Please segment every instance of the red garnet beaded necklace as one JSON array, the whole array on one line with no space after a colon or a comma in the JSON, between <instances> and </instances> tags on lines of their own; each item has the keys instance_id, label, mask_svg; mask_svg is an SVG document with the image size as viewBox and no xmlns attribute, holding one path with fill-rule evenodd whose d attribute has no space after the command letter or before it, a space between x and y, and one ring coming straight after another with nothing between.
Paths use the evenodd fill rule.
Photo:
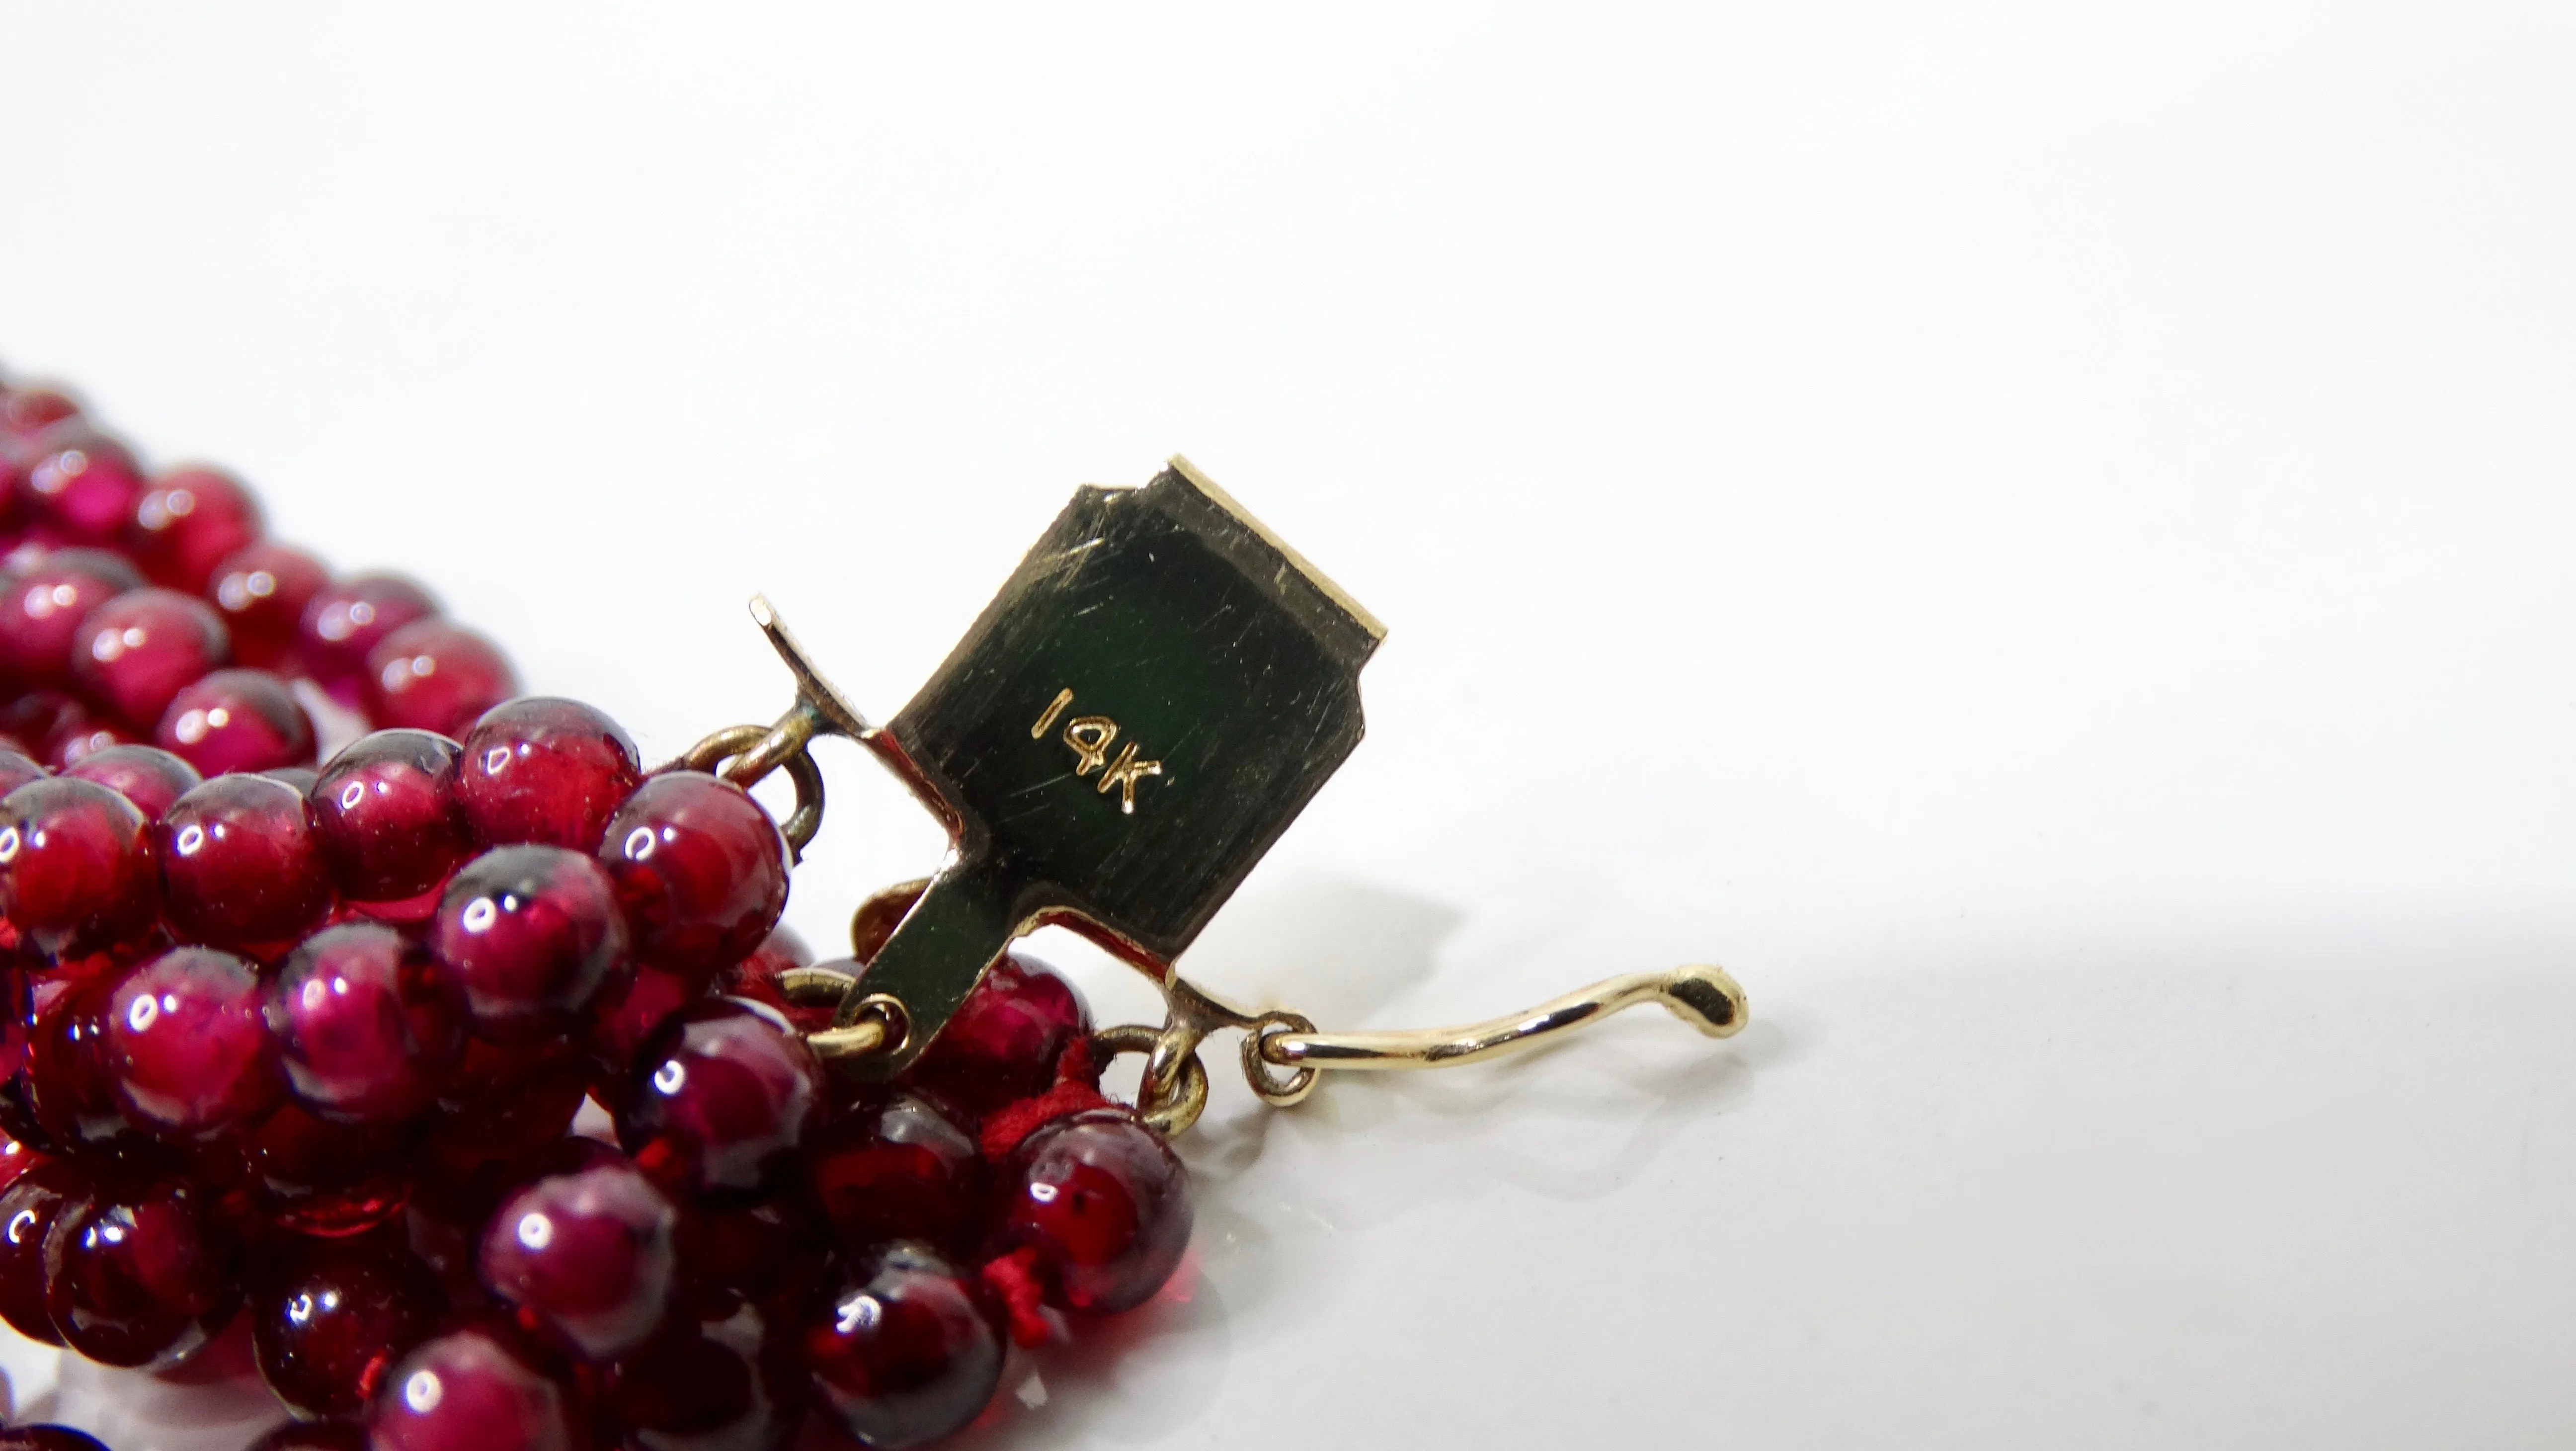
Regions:
<instances>
[{"instance_id":1,"label":"red garnet beaded necklace","mask_svg":"<svg viewBox=\"0 0 2576 1451\"><path fill-rule=\"evenodd\" d=\"M168 1370L245 1314L259 1373L293 1419L251 1443L260 1451L778 1451L811 1420L871 1448L929 1444L974 1421L994 1398L1009 1345L1034 1346L1151 1299L1181 1264L1193 1224L1187 1172L1168 1144L1205 1102L1201 1039L1241 1029L1247 1078L1274 1105L1304 1098L1320 1068L1421 1066L1493 1056L1640 1001L1659 1001L1714 1037L1745 1021L1741 990L1712 967L1615 979L1504 1021L1420 1034L1321 1034L1294 1013L1246 1013L1178 978L1168 964L1358 737L1356 673L1376 625L1182 461L1146 491L1088 490L1023 572L942 677L984 682L969 720L934 685L882 731L857 720L763 616L800 678L799 706L775 728L735 727L651 773L616 722L580 702L523 695L505 657L397 575L343 575L263 533L258 503L227 474L194 466L153 474L56 390L0 387L0 992L0 1317L21 1334L114 1367ZM1096 713L1100 674L985 709L1001 648L1074 577L1060 563L1145 528L1156 578L1099 577L1246 639L1271 607L1286 634L1246 680L1267 681L1310 635L1337 684L1268 705L1213 673L1158 679L1154 693L1249 712L1228 760L1139 756L1156 722ZM831 730L865 739L948 820L961 845L941 877L881 894L858 913L851 959L819 965L777 921L822 800L804 741ZM1006 944L1035 921L1082 928L1156 977L1171 1011L1165 1027L1097 1030L1072 984ZM1065 783L1061 820L1005 842L981 824L963 752ZM1150 883L1076 858L1143 820L1164 834ZM784 832L740 784L786 767L800 802ZM1265 755L1260 721L1317 700L1336 714ZM1149 1054L1136 1108L1098 1092L1107 1056ZM79 1430L0 1429L0 1451L98 1446ZM586 1098L608 1111L615 1145L572 1132ZM1213 573L1171 574L1182 536L1201 539ZM1126 863L1155 845L1119 838L1101 861ZM1244 578L1277 597L1246 606Z\"/></svg>"}]
</instances>

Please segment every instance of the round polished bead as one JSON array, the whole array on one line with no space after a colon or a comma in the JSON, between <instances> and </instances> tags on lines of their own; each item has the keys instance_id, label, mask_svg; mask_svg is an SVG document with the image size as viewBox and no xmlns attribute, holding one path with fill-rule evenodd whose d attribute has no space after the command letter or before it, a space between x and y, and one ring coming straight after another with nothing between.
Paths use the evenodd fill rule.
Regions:
<instances>
[{"instance_id":1,"label":"round polished bead","mask_svg":"<svg viewBox=\"0 0 2576 1451\"><path fill-rule=\"evenodd\" d=\"M829 1027L837 1004L832 1002L794 1002L785 991L785 973L813 962L811 951L793 930L783 925L775 928L749 956L719 972L715 986L723 994L748 998L775 1008L799 1031L808 1033ZM855 976L862 969L859 963L845 959L827 965Z\"/></svg>"},{"instance_id":2,"label":"round polished bead","mask_svg":"<svg viewBox=\"0 0 2576 1451\"><path fill-rule=\"evenodd\" d=\"M451 1209L464 1208L479 1220L501 1194L556 1166L542 1162L559 1150L590 1086L592 1065L568 1042L503 1048L469 1036L464 1057L450 1079L428 1131L421 1158L428 1188Z\"/></svg>"},{"instance_id":3,"label":"round polished bead","mask_svg":"<svg viewBox=\"0 0 2576 1451\"><path fill-rule=\"evenodd\" d=\"M70 539L113 543L123 532L145 487L142 469L124 445L77 424L52 428L37 439L22 463L18 484L25 517Z\"/></svg>"},{"instance_id":4,"label":"round polished bead","mask_svg":"<svg viewBox=\"0 0 2576 1451\"><path fill-rule=\"evenodd\" d=\"M126 1368L162 1368L182 1360L206 1343L237 1307L236 1248L210 1209L205 1191L182 1179L99 1183L90 1198L60 1214L46 1236L47 1310L67 1346L96 1362Z\"/></svg>"},{"instance_id":5,"label":"round polished bead","mask_svg":"<svg viewBox=\"0 0 2576 1451\"><path fill-rule=\"evenodd\" d=\"M161 748L183 757L207 776L230 771L253 772L313 765L316 753L316 733L310 717L283 679L263 669L217 669L181 689L167 706L154 734Z\"/></svg>"},{"instance_id":6,"label":"round polished bead","mask_svg":"<svg viewBox=\"0 0 2576 1451\"><path fill-rule=\"evenodd\" d=\"M203 592L225 620L237 658L251 665L269 667L291 658L298 642L302 618L309 603L329 583L329 569L311 554L271 539L250 543L224 559L213 572Z\"/></svg>"},{"instance_id":7,"label":"round polished bead","mask_svg":"<svg viewBox=\"0 0 2576 1451\"><path fill-rule=\"evenodd\" d=\"M0 571L0 670L20 682L60 685L71 679L73 649L81 624L91 610L117 596L142 587L143 579L123 558L103 550L77 548L52 551L23 566Z\"/></svg>"},{"instance_id":8,"label":"round polished bead","mask_svg":"<svg viewBox=\"0 0 2576 1451\"><path fill-rule=\"evenodd\" d=\"M34 949L56 959L87 954L136 940L151 930L158 917L157 873L144 817L124 796L92 781L52 776L27 783L0 798L0 911Z\"/></svg>"},{"instance_id":9,"label":"round polished bead","mask_svg":"<svg viewBox=\"0 0 2576 1451\"><path fill-rule=\"evenodd\" d=\"M686 1008L665 1024L639 1056L617 1119L620 1142L645 1172L676 1192L741 1203L768 1194L794 1169L797 1155L819 1126L822 1104L821 1072L810 1050L776 1014L736 1000L719 1000Z\"/></svg>"},{"instance_id":10,"label":"round polished bead","mask_svg":"<svg viewBox=\"0 0 2576 1451\"><path fill-rule=\"evenodd\" d=\"M275 1104L281 1092L274 1045L263 1016L264 989L254 965L232 954L205 947L178 947L127 973L109 997L104 1052L122 1105L133 1120L164 1137L199 1141L253 1121Z\"/></svg>"},{"instance_id":11,"label":"round polished bead","mask_svg":"<svg viewBox=\"0 0 2576 1451\"><path fill-rule=\"evenodd\" d=\"M76 633L71 659L73 674L82 687L126 722L144 728L156 725L178 691L229 660L229 640L224 626L210 606L200 600L165 589L151 588L126 592L90 610Z\"/></svg>"},{"instance_id":12,"label":"round polished bead","mask_svg":"<svg viewBox=\"0 0 2576 1451\"><path fill-rule=\"evenodd\" d=\"M137 743L133 735L117 723L90 719L84 715L66 722L47 738L45 756L48 764L59 770L66 770L91 756L120 745Z\"/></svg>"},{"instance_id":13,"label":"round polished bead","mask_svg":"<svg viewBox=\"0 0 2576 1451\"><path fill-rule=\"evenodd\" d=\"M0 1451L110 1451L102 1441L79 1429L55 1423L40 1423L0 1429Z\"/></svg>"},{"instance_id":14,"label":"round polished bead","mask_svg":"<svg viewBox=\"0 0 2576 1451\"><path fill-rule=\"evenodd\" d=\"M31 1114L47 1143L66 1149L120 1150L143 1142L143 1132L129 1117L118 1094L114 1071L105 1050L110 1000L124 972L112 969L49 985L54 990L49 999L40 1000L30 1032L25 1082Z\"/></svg>"},{"instance_id":15,"label":"round polished bead","mask_svg":"<svg viewBox=\"0 0 2576 1451\"><path fill-rule=\"evenodd\" d=\"M633 1451L782 1451L799 1428L809 1395L795 1324L777 1311L742 1303L720 1319L679 1319L613 1366L606 1384L608 1407Z\"/></svg>"},{"instance_id":16,"label":"round polished bead","mask_svg":"<svg viewBox=\"0 0 2576 1451\"><path fill-rule=\"evenodd\" d=\"M820 1287L832 1245L829 1229L801 1195L784 1192L768 1199L733 1207L688 1206L680 1224L681 1285L675 1315L702 1320L720 1319L745 1302L802 1301L806 1293Z\"/></svg>"},{"instance_id":17,"label":"round polished bead","mask_svg":"<svg viewBox=\"0 0 2576 1451\"><path fill-rule=\"evenodd\" d=\"M80 407L75 400L60 391L43 387L0 387L0 439L32 440L54 424L80 416Z\"/></svg>"},{"instance_id":18,"label":"round polished bead","mask_svg":"<svg viewBox=\"0 0 2576 1451\"><path fill-rule=\"evenodd\" d=\"M195 465L172 468L156 477L142 495L124 535L126 551L155 583L190 595L204 591L218 564L261 536L262 514L253 495L235 479L219 470Z\"/></svg>"},{"instance_id":19,"label":"round polished bead","mask_svg":"<svg viewBox=\"0 0 2576 1451\"><path fill-rule=\"evenodd\" d=\"M774 927L786 901L788 880L784 841L766 812L743 789L699 771L669 771L643 781L610 820L599 848L635 931L637 955L646 962L702 980L753 951Z\"/></svg>"},{"instance_id":20,"label":"round polished bead","mask_svg":"<svg viewBox=\"0 0 2576 1451\"><path fill-rule=\"evenodd\" d=\"M162 871L164 915L172 931L184 940L269 959L316 926L331 908L332 881L304 796L286 783L258 775L223 774L197 785L173 803L153 828L153 844Z\"/></svg>"},{"instance_id":21,"label":"round polished bead","mask_svg":"<svg viewBox=\"0 0 2576 1451\"><path fill-rule=\"evenodd\" d=\"M931 1092L977 1118L1013 1101L1047 1091L1054 1083L1058 1062L1066 1046L1092 1027L1087 1006L1075 986L1043 963L1013 952L994 964L901 1080Z\"/></svg>"},{"instance_id":22,"label":"round polished bead","mask_svg":"<svg viewBox=\"0 0 2576 1451\"><path fill-rule=\"evenodd\" d=\"M288 1090L301 1105L322 1116L352 1123L393 1125L431 1109L464 1048L464 1001L451 976L421 945L394 929L371 923L348 923L309 936L288 958L270 991L265 1014L279 1051Z\"/></svg>"},{"instance_id":23,"label":"round polished bead","mask_svg":"<svg viewBox=\"0 0 2576 1451\"><path fill-rule=\"evenodd\" d=\"M361 1241L303 1245L261 1280L249 1303L256 1361L262 1379L293 1414L310 1418L355 1415L362 1411L393 1363L436 1331L447 1310L445 1293L431 1268L400 1245Z\"/></svg>"},{"instance_id":24,"label":"round polished bead","mask_svg":"<svg viewBox=\"0 0 2576 1451\"><path fill-rule=\"evenodd\" d=\"M518 692L516 675L498 649L482 636L439 618L423 619L391 632L369 652L364 683L367 714L381 725L462 734L488 709Z\"/></svg>"},{"instance_id":25,"label":"round polished bead","mask_svg":"<svg viewBox=\"0 0 2576 1451\"><path fill-rule=\"evenodd\" d=\"M88 1174L67 1160L49 1160L25 1173L0 1194L0 1318L21 1335L51 1346L64 1343L45 1307L44 1239L65 1208L85 1201L93 1189Z\"/></svg>"},{"instance_id":26,"label":"round polished bead","mask_svg":"<svg viewBox=\"0 0 2576 1451\"><path fill-rule=\"evenodd\" d=\"M849 1434L873 1449L921 1446L957 1431L981 1413L999 1382L1003 1357L1001 1337L964 1277L946 1261L921 1247L897 1244L860 1259L834 1296L804 1322L803 1344L820 1402Z\"/></svg>"},{"instance_id":27,"label":"round polished bead","mask_svg":"<svg viewBox=\"0 0 2576 1451\"><path fill-rule=\"evenodd\" d=\"M64 770L64 775L104 785L126 797L147 821L157 821L183 795L203 781L201 773L182 758L158 747L123 743L94 752Z\"/></svg>"},{"instance_id":28,"label":"round polished bead","mask_svg":"<svg viewBox=\"0 0 2576 1451\"><path fill-rule=\"evenodd\" d=\"M463 740L457 792L479 840L488 845L539 843L589 852L598 848L606 822L641 781L640 757L632 738L608 716L578 701L530 696L500 704L484 714Z\"/></svg>"},{"instance_id":29,"label":"round polished bead","mask_svg":"<svg viewBox=\"0 0 2576 1451\"><path fill-rule=\"evenodd\" d=\"M553 1380L519 1360L487 1330L467 1329L436 1337L416 1347L386 1374L367 1414L371 1451L579 1451L584 1442L571 1396Z\"/></svg>"},{"instance_id":30,"label":"round polished bead","mask_svg":"<svg viewBox=\"0 0 2576 1451\"><path fill-rule=\"evenodd\" d=\"M487 1288L560 1336L591 1361L606 1362L642 1344L660 1322L670 1302L676 1271L677 1211L655 1186L629 1165L611 1163L577 1173L540 1179L509 1198L492 1218L478 1255L479 1276Z\"/></svg>"},{"instance_id":31,"label":"round polished bead","mask_svg":"<svg viewBox=\"0 0 2576 1451\"><path fill-rule=\"evenodd\" d=\"M598 1004L584 1039L602 1075L598 1097L604 1102L617 1102L637 1051L680 1009L709 997L708 990L683 977L654 967L638 967L612 1002Z\"/></svg>"},{"instance_id":32,"label":"round polished bead","mask_svg":"<svg viewBox=\"0 0 2576 1451\"><path fill-rule=\"evenodd\" d=\"M430 926L429 946L455 972L475 1034L497 1043L531 1042L561 1035L575 1027L603 992L622 990L628 944L625 919L609 876L592 856L556 846L498 847L474 859L452 879Z\"/></svg>"},{"instance_id":33,"label":"round polished bead","mask_svg":"<svg viewBox=\"0 0 2576 1451\"><path fill-rule=\"evenodd\" d=\"M63 692L43 687L26 689L0 703L0 728L11 740L25 747L20 753L40 762L49 762L49 747L64 733L81 728L90 721L90 711L82 702Z\"/></svg>"},{"instance_id":34,"label":"round polished bead","mask_svg":"<svg viewBox=\"0 0 2576 1451\"><path fill-rule=\"evenodd\" d=\"M36 1165L47 1161L46 1156L25 1143L0 1134L0 1191L4 1191Z\"/></svg>"},{"instance_id":35,"label":"round polished bead","mask_svg":"<svg viewBox=\"0 0 2576 1451\"><path fill-rule=\"evenodd\" d=\"M919 1239L955 1253L969 1252L984 1238L990 1215L990 1178L974 1139L936 1104L914 1093L876 1094L843 1114L808 1157L808 1183L845 1251L861 1252L897 1239Z\"/></svg>"},{"instance_id":36,"label":"round polished bead","mask_svg":"<svg viewBox=\"0 0 2576 1451\"><path fill-rule=\"evenodd\" d=\"M349 744L326 763L308 795L327 858L344 897L361 902L399 901L438 888L472 851L471 835L453 792L458 749L454 741L426 730L381 730Z\"/></svg>"},{"instance_id":37,"label":"round polished bead","mask_svg":"<svg viewBox=\"0 0 2576 1451\"><path fill-rule=\"evenodd\" d=\"M275 1226L299 1234L333 1238L363 1233L402 1213L415 1189L411 1153L416 1136L399 1125L337 1123L317 1117L292 1100L280 1106L246 1134L242 1146L249 1187L258 1209Z\"/></svg>"},{"instance_id":38,"label":"round polished bead","mask_svg":"<svg viewBox=\"0 0 2576 1451\"><path fill-rule=\"evenodd\" d=\"M22 752L0 749L0 797L31 781L43 779L49 772Z\"/></svg>"},{"instance_id":39,"label":"round polished bead","mask_svg":"<svg viewBox=\"0 0 2576 1451\"><path fill-rule=\"evenodd\" d=\"M385 637L402 627L439 614L438 601L417 583L398 575L372 573L328 583L309 600L299 626L299 654L317 679L330 686L355 685L365 672L369 655Z\"/></svg>"},{"instance_id":40,"label":"round polished bead","mask_svg":"<svg viewBox=\"0 0 2576 1451\"><path fill-rule=\"evenodd\" d=\"M1005 1189L996 1236L1006 1245L1036 1250L1052 1302L1072 1310L1111 1313L1141 1305L1162 1286L1188 1247L1193 1218L1186 1170L1165 1141L1123 1108L1087 1111L1051 1122L1025 1138L1001 1169Z\"/></svg>"},{"instance_id":41,"label":"round polished bead","mask_svg":"<svg viewBox=\"0 0 2576 1451\"><path fill-rule=\"evenodd\" d=\"M273 1427L246 1445L243 1451L368 1451L368 1439L364 1424L354 1421L334 1420L330 1421L290 1421Z\"/></svg>"}]
</instances>

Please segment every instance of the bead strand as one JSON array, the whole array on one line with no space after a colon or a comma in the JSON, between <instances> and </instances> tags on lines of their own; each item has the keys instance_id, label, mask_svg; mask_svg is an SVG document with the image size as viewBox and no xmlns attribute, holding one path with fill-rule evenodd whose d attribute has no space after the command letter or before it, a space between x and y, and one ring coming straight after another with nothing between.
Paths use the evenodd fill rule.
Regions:
<instances>
[{"instance_id":1,"label":"bead strand","mask_svg":"<svg viewBox=\"0 0 2576 1451\"><path fill-rule=\"evenodd\" d=\"M257 500L228 474L193 466L152 474L59 391L0 385L0 1064L0 1320L105 1364L163 1370L194 1356L246 1308L257 1370L293 1419L252 1443L260 1451L780 1450L810 1418L868 1447L922 1446L960 1429L993 1401L1007 1355L1153 1297L1187 1249L1188 1175L1163 1139L1098 1092L1088 1010L1070 982L1030 958L1006 957L896 1084L857 1090L825 1077L781 980L810 957L783 927L789 855L769 814L743 790L697 771L644 774L633 740L604 713L572 701L523 697L502 655L399 576L341 575L266 534ZM96 1446L79 1431L0 1430L0 1449ZM574 1133L585 1099L605 1109L614 1144Z\"/></svg>"}]
</instances>

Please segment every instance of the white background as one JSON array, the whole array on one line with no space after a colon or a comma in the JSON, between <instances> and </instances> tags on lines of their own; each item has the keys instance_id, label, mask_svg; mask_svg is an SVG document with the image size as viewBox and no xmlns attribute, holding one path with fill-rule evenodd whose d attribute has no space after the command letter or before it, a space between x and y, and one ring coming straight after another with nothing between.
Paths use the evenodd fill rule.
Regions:
<instances>
[{"instance_id":1,"label":"white background","mask_svg":"<svg viewBox=\"0 0 2576 1451\"><path fill-rule=\"evenodd\" d=\"M1189 958L1200 977L1350 1027L1479 1018L1611 972L1714 957L1750 989L1755 1026L1712 1046L1649 1011L1531 1064L1330 1087L1272 1118L1231 1089L1195 1136L1200 1257L1190 1289L1035 1363L977 1447L2511 1447L2576 1438L2576 298L2576 19L2563 4L1736 4L1652 10L1307 4L1269 17L1065 6L951 19L833 7L0 7L0 358L73 383L156 460L220 459L263 491L278 531L341 563L411 570L512 649L531 685L602 704L657 756L788 699L741 601L763 588L868 709L891 714L1079 482L1138 482L1184 450L1394 627L1365 679L1371 737ZM790 919L824 945L864 891L935 861L937 833L856 751L835 752L828 843L799 876ZM256 1399L68 1369L16 1347L18 1394L108 1427L121 1451L231 1446L257 1424ZM1146 1015L1142 983L1067 951L1106 1018Z\"/></svg>"}]
</instances>

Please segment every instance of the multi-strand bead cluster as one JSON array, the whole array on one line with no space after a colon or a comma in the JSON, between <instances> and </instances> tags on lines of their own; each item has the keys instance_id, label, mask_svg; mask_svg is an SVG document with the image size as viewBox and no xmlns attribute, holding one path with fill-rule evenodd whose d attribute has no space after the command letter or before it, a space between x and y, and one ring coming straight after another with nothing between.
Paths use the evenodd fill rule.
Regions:
<instances>
[{"instance_id":1,"label":"multi-strand bead cluster","mask_svg":"<svg viewBox=\"0 0 2576 1451\"><path fill-rule=\"evenodd\" d=\"M590 706L517 694L506 660L393 575L336 576L312 556L264 537L256 501L219 471L148 472L58 392L0 388L0 1105L0 1319L107 1365L161 1371L189 1358L246 1312L259 1372L293 1417L253 1446L378 1451L776 1451L811 1418L871 1447L917 1446L972 1422L994 1397L1007 1351L1152 1297L1187 1248L1187 1176L1161 1137L1099 1094L1086 1009L1071 985L1038 963L1006 958L900 1082L868 1089L828 1077L799 1034L822 1025L781 986L807 954L777 923L788 889L786 848L766 811L738 787L697 771L644 772L629 736ZM0 1451L95 1446L76 1430L0 1429ZM606 1110L616 1143L573 1133L586 1099ZM317 718L355 739L318 760Z\"/></svg>"}]
</instances>

